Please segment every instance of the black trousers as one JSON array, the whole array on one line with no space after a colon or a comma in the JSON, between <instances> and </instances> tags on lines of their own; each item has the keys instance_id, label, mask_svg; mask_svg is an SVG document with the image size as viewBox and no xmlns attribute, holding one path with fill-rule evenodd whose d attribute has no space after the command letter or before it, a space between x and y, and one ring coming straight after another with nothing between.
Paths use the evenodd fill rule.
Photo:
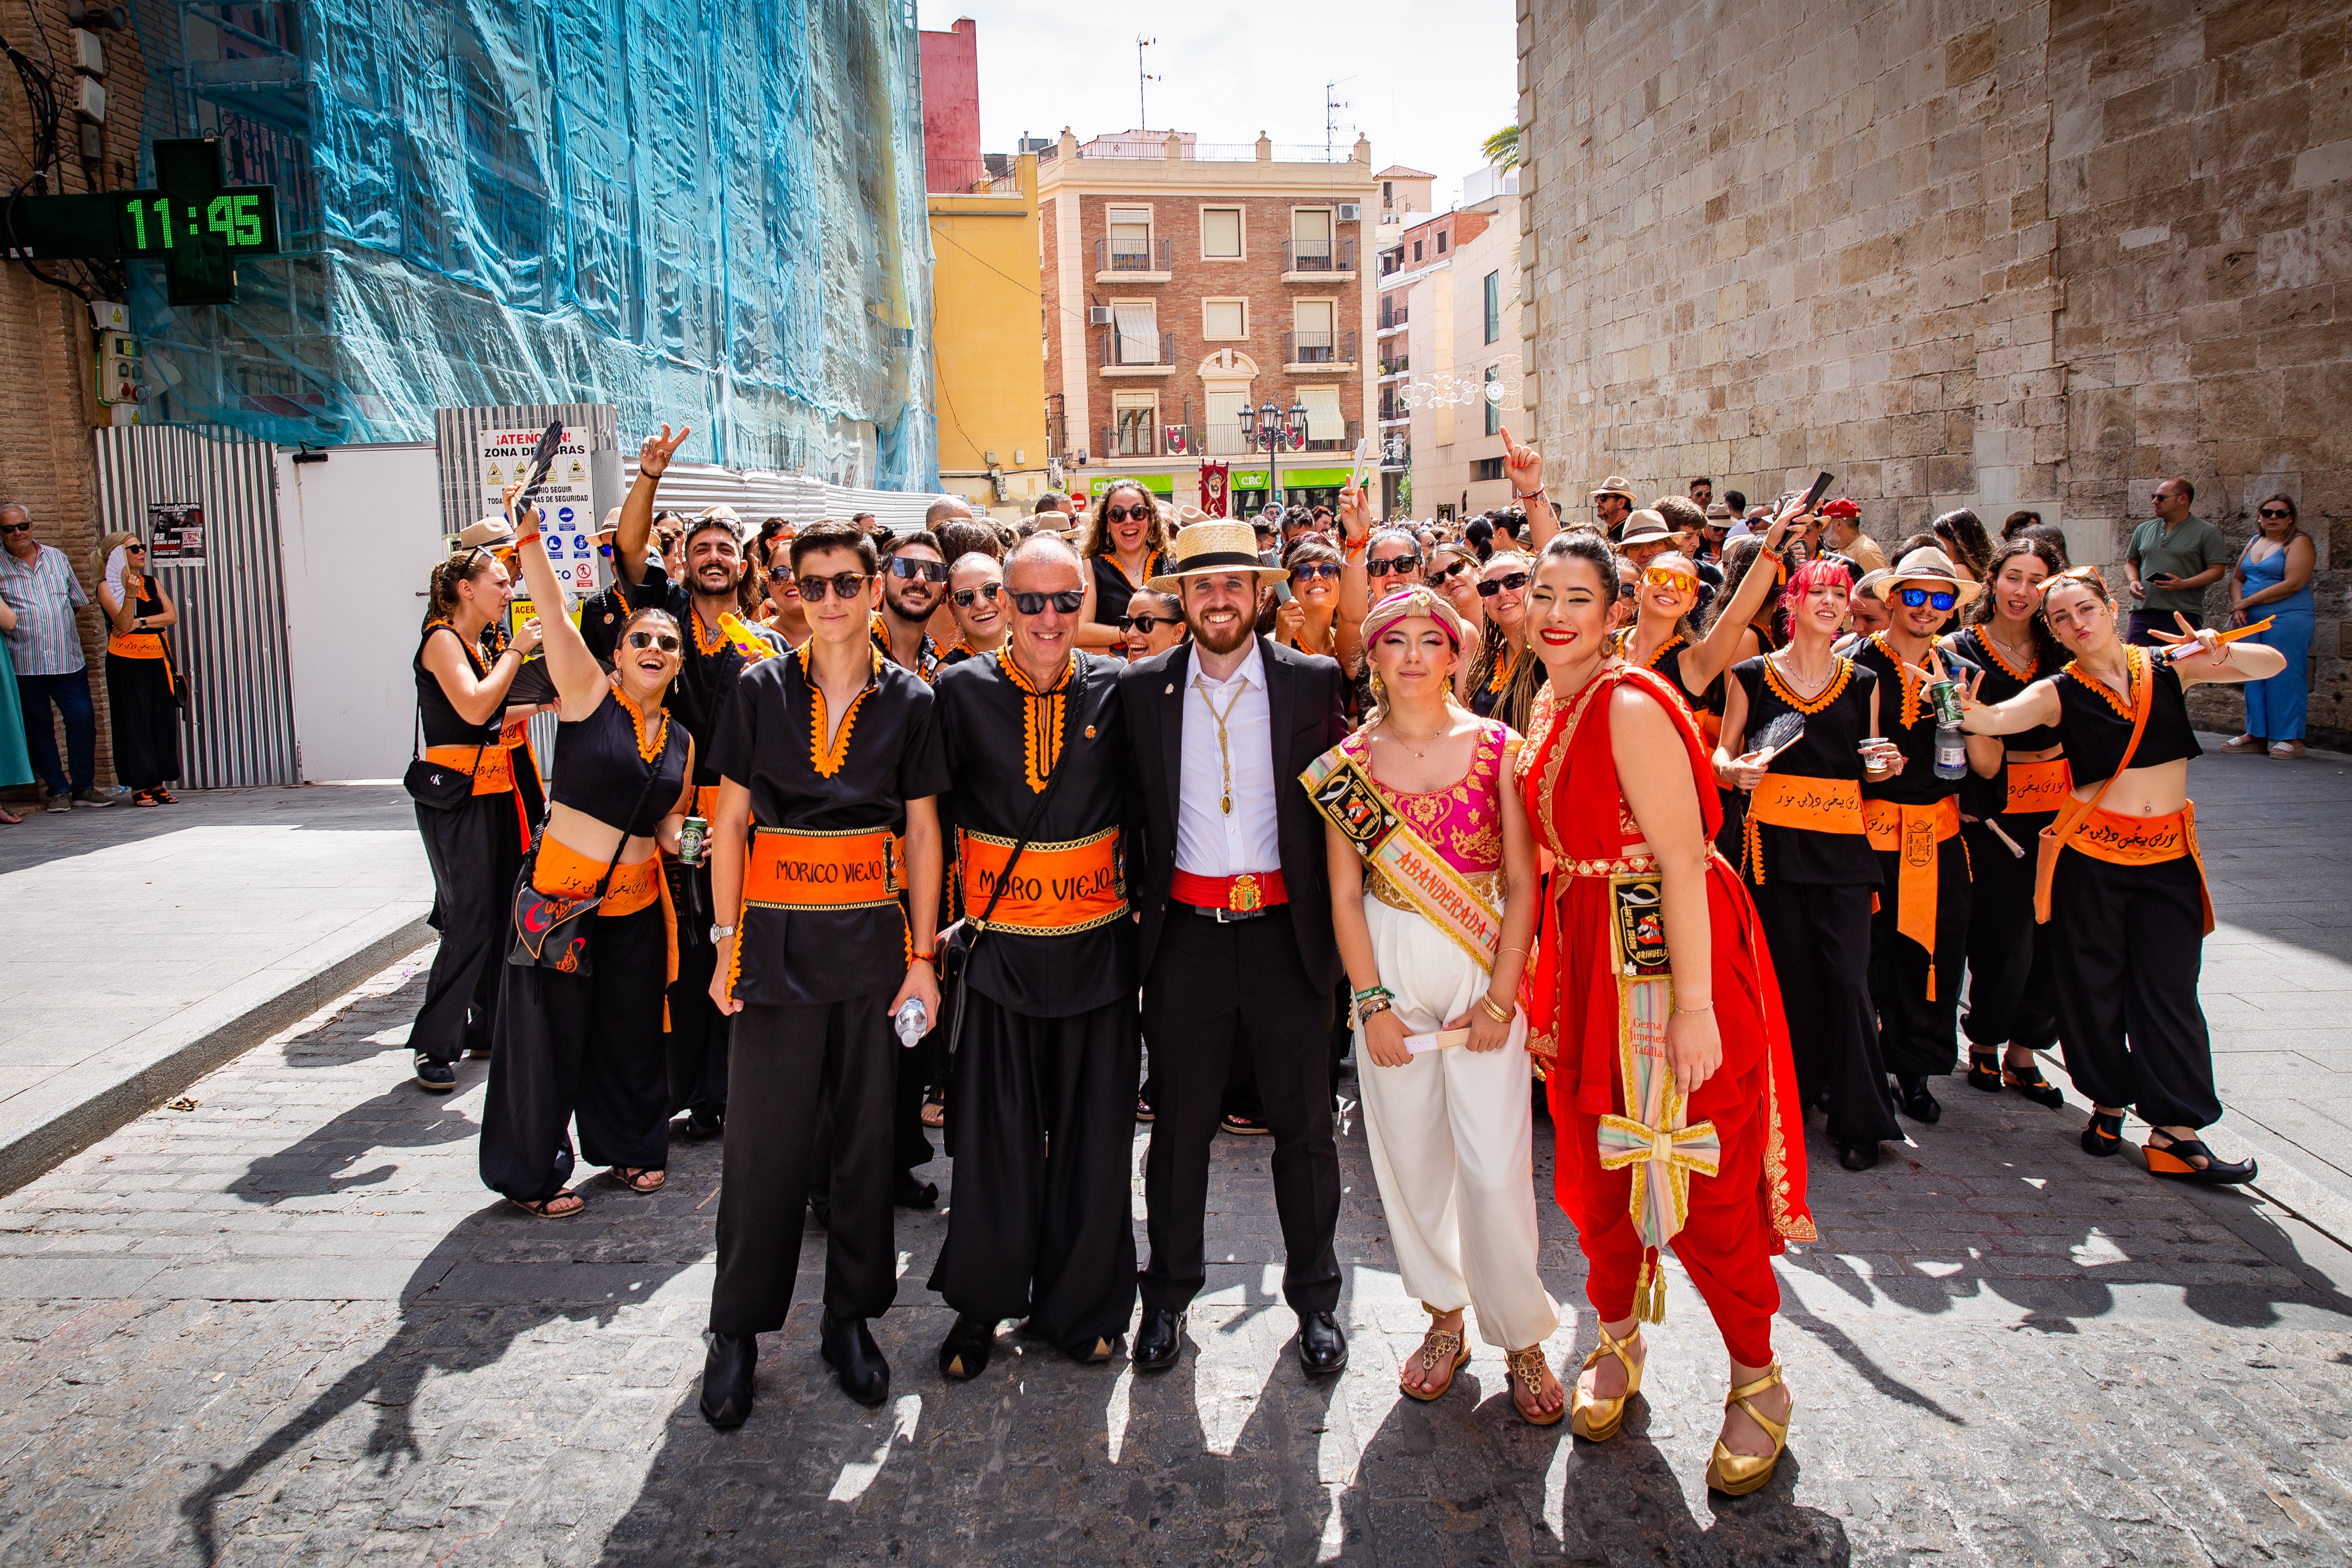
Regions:
<instances>
[{"instance_id":1,"label":"black trousers","mask_svg":"<svg viewBox=\"0 0 2352 1568\"><path fill-rule=\"evenodd\" d=\"M164 659L128 658L110 652L106 658L113 763L120 784L137 792L177 782L182 773L179 737L181 710L173 698Z\"/></svg>"},{"instance_id":2,"label":"black trousers","mask_svg":"<svg viewBox=\"0 0 2352 1568\"><path fill-rule=\"evenodd\" d=\"M2054 819L2054 813L2000 816L2000 826L2025 853L2017 857L1982 823L1963 826L1974 872L1967 953L1969 979L1962 1030L1973 1046L1987 1052L2010 1044L2045 1050L2059 1039L2050 943L2033 919L2032 901L2039 832Z\"/></svg>"},{"instance_id":3,"label":"black trousers","mask_svg":"<svg viewBox=\"0 0 2352 1568\"><path fill-rule=\"evenodd\" d=\"M2203 937L2200 873L2191 858L2139 867L2117 866L2070 850L2062 854L2053 876L2051 922L2043 931L2052 951L2065 1064L2078 1089L2101 1105L2132 1108L2151 1125L2200 1128L2220 1120L2223 1110L2215 1089L2208 1026L2197 994Z\"/></svg>"},{"instance_id":4,"label":"black trousers","mask_svg":"<svg viewBox=\"0 0 2352 1568\"><path fill-rule=\"evenodd\" d=\"M1897 930L1900 863L1899 851L1876 850L1884 881L1871 931L1870 989L1878 1017L1880 1056L1886 1068L1901 1077L1921 1078L1950 1074L1958 1061L1957 1026L1971 912L1970 859L1960 835L1938 844L1934 953Z\"/></svg>"},{"instance_id":5,"label":"black trousers","mask_svg":"<svg viewBox=\"0 0 2352 1568\"><path fill-rule=\"evenodd\" d=\"M730 1021L711 1002L708 989L715 968L716 948L700 942L680 942L678 979L667 990L670 1026L667 1041L666 1073L670 1113L694 1112L709 1121L722 1118L727 1108Z\"/></svg>"},{"instance_id":6,"label":"black trousers","mask_svg":"<svg viewBox=\"0 0 2352 1568\"><path fill-rule=\"evenodd\" d=\"M892 994L880 993L823 1005L748 1005L733 1018L710 1329L730 1335L781 1330L792 1304L812 1169L824 1129L830 1123L828 1173L832 1193L824 1305L837 1317L878 1318L894 1303L897 1280L891 1172L890 1102L900 1049L886 1012Z\"/></svg>"},{"instance_id":7,"label":"black trousers","mask_svg":"<svg viewBox=\"0 0 2352 1568\"><path fill-rule=\"evenodd\" d=\"M578 1121L580 1158L592 1166L666 1167L668 1127L661 1011L667 943L659 904L624 916L596 917L591 941L592 973L581 975L498 962L503 983L479 1142L479 1167L485 1184L510 1198L536 1202L553 1196L570 1180L574 1162L569 1124Z\"/></svg>"},{"instance_id":8,"label":"black trousers","mask_svg":"<svg viewBox=\"0 0 2352 1568\"><path fill-rule=\"evenodd\" d=\"M1868 980L1871 942L1871 888L1794 883L1769 877L1763 885L1751 887L1784 1001L1801 1101L1808 1109L1827 1094L1829 1138L1840 1145L1902 1140L1886 1079Z\"/></svg>"},{"instance_id":9,"label":"black trousers","mask_svg":"<svg viewBox=\"0 0 2352 1568\"><path fill-rule=\"evenodd\" d=\"M1328 1310L1337 1305L1341 1282L1333 1243L1341 1191L1327 1060L1332 993L1306 973L1286 921L1276 918L1222 924L1172 905L1142 989L1145 1036L1155 1043L1153 1087L1155 1115L1145 1171L1150 1257L1139 1282L1147 1309L1181 1310L1205 1284L1203 1237L1209 1156L1234 1053L1245 1052L1253 1063L1264 1120L1273 1132L1272 1175L1286 1249L1285 1298L1299 1312Z\"/></svg>"},{"instance_id":10,"label":"black trousers","mask_svg":"<svg viewBox=\"0 0 2352 1568\"><path fill-rule=\"evenodd\" d=\"M1138 1296L1129 1177L1134 1123L1132 1087L1138 1068L1134 1000L1129 996L1081 1015L1061 1017L1020 1016L975 991L971 994L949 1094L947 1133L955 1183L947 1238L928 1284L960 1312L991 1321L1026 1316L1030 1331L1068 1351L1125 1333Z\"/></svg>"},{"instance_id":11,"label":"black trousers","mask_svg":"<svg viewBox=\"0 0 2352 1568\"><path fill-rule=\"evenodd\" d=\"M411 1030L410 1047L443 1061L453 1061L469 1049L488 1049L492 1043L521 849L520 817L513 794L475 795L453 811L442 812L418 805L415 813L435 884L436 902L429 921L441 935L423 1001Z\"/></svg>"}]
</instances>

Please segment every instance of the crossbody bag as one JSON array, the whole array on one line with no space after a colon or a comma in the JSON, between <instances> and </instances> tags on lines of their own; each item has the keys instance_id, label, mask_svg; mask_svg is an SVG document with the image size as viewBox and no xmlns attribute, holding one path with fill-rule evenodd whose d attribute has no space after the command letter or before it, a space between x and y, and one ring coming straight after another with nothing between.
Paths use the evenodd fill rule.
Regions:
<instances>
[{"instance_id":1,"label":"crossbody bag","mask_svg":"<svg viewBox=\"0 0 2352 1568\"><path fill-rule=\"evenodd\" d=\"M546 826L542 819L522 864L514 895L512 929L508 963L521 967L543 967L582 976L593 973L593 948L589 939L596 911L605 897L621 856L632 836L629 826L647 800L661 772L662 756L656 757L639 797L621 821L618 843L592 895L583 899L543 893L534 888L536 865Z\"/></svg>"}]
</instances>

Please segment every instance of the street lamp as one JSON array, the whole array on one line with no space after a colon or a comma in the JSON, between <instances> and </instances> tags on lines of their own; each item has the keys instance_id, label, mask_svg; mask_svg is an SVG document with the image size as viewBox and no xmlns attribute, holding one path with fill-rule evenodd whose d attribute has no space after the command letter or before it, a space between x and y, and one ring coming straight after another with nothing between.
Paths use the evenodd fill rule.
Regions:
<instances>
[{"instance_id":1,"label":"street lamp","mask_svg":"<svg viewBox=\"0 0 2352 1568\"><path fill-rule=\"evenodd\" d=\"M1303 451L1307 440L1307 411L1302 400L1296 401L1286 414L1269 399L1255 411L1255 423L1244 430L1253 447L1265 453L1268 464L1267 502L1281 491L1278 482L1278 455L1282 450Z\"/></svg>"}]
</instances>

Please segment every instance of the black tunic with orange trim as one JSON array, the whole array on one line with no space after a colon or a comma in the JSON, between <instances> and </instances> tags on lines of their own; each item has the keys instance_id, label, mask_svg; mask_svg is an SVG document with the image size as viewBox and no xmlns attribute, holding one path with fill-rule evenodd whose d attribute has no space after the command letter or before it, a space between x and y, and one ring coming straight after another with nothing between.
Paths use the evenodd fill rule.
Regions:
<instances>
[{"instance_id":1,"label":"black tunic with orange trim","mask_svg":"<svg viewBox=\"0 0 2352 1568\"><path fill-rule=\"evenodd\" d=\"M1817 779L1862 781L1864 773L1858 744L1869 735L1876 674L1848 658L1838 658L1829 683L1811 700L1801 699L1763 655L1739 662L1730 672L1747 694L1746 744L1769 723L1786 713L1798 714L1805 726L1799 739L1771 757L1769 773ZM1758 822L1753 825L1769 879L1817 885L1879 887L1883 881L1878 858L1864 835L1820 831Z\"/></svg>"},{"instance_id":2,"label":"black tunic with orange trim","mask_svg":"<svg viewBox=\"0 0 2352 1568\"><path fill-rule=\"evenodd\" d=\"M1090 558L1090 568L1095 592L1093 624L1115 626L1119 618L1128 613L1129 601L1145 584L1129 580L1122 566L1107 552ZM1168 571L1170 561L1164 552L1148 559L1144 579Z\"/></svg>"},{"instance_id":3,"label":"black tunic with orange trim","mask_svg":"<svg viewBox=\"0 0 2352 1568\"><path fill-rule=\"evenodd\" d=\"M2060 699L2060 720L2055 731L2063 738L2077 787L2102 783L2115 774L2129 746L2132 726L2130 700L2069 662L2053 682ZM2148 717L2138 747L2130 752L2130 766L2140 769L2203 754L2185 709L2185 692L2176 667L2151 658L2154 683Z\"/></svg>"},{"instance_id":4,"label":"black tunic with orange trim","mask_svg":"<svg viewBox=\"0 0 2352 1568\"><path fill-rule=\"evenodd\" d=\"M992 888L982 861L1008 854L1035 809L1050 770L1066 770L1017 866L992 928L973 950L971 981L977 991L1018 1015L1052 1017L1078 1016L1136 992L1135 932L1122 879L1108 889L1099 883L1139 805L1119 763L1126 752L1117 661L1079 653L1059 688L1039 694L1005 652L981 656L941 671L936 685L940 728L953 784L941 807L955 834L961 910L967 919L982 913ZM1015 898L1035 889L1039 902Z\"/></svg>"},{"instance_id":5,"label":"black tunic with orange trim","mask_svg":"<svg viewBox=\"0 0 2352 1568\"><path fill-rule=\"evenodd\" d=\"M1701 691L1694 694L1684 680L1681 664L1683 657L1693 646L1690 638L1678 631L1653 652L1649 659L1640 666L1663 675L1694 715L1712 714L1717 721L1711 727L1703 718L1700 722L1702 735L1711 742L1718 730L1727 690L1725 676L1719 674ZM1629 651L1625 656L1632 662Z\"/></svg>"},{"instance_id":6,"label":"black tunic with orange trim","mask_svg":"<svg viewBox=\"0 0 2352 1568\"><path fill-rule=\"evenodd\" d=\"M1883 780L1864 779L1862 789L1864 799L1883 799L1901 805L1929 805L1959 794L1968 773L1959 779L1940 779L1935 773L1936 736L1939 721L1924 681L1908 675L1880 633L1871 635L1855 652L1854 663L1875 676L1880 685L1879 733L1896 746L1906 759L1902 773ZM1964 656L1945 652L1941 658L1947 671L1965 684L1980 668Z\"/></svg>"},{"instance_id":7,"label":"black tunic with orange trim","mask_svg":"<svg viewBox=\"0 0 2352 1568\"><path fill-rule=\"evenodd\" d=\"M1972 626L1944 640L1941 647L1948 659L1954 651L1984 671L1975 700L1990 706L2017 697L2044 673L2038 646L2034 659L2022 668L2011 664L1979 626ZM2008 768L2007 764L1990 780L1978 777L1973 771L1961 782L1960 808L1968 816L1980 819L2000 815L2008 806ZM2047 750L2062 743L2055 726L2039 726L2005 737L2005 751L2025 752Z\"/></svg>"},{"instance_id":8,"label":"black tunic with orange trim","mask_svg":"<svg viewBox=\"0 0 2352 1568\"><path fill-rule=\"evenodd\" d=\"M829 834L905 831L907 801L941 795L950 782L932 694L921 679L875 654L869 685L855 699L828 749L829 714L808 672L812 644L793 656L758 662L740 672L721 718L710 763L719 774L749 789L753 827ZM749 1004L814 1006L897 989L908 965L907 921L897 897L865 907L814 910L746 907L739 921L736 996Z\"/></svg>"},{"instance_id":9,"label":"black tunic with orange trim","mask_svg":"<svg viewBox=\"0 0 2352 1568\"><path fill-rule=\"evenodd\" d=\"M715 740L730 696L750 660L715 626L705 626L698 620L690 591L669 580L662 566L647 564L643 582L625 590L633 609L657 608L676 617L686 639L681 668L671 685L666 705L694 740L697 756L694 784L699 788L713 787L720 781L714 759ZM779 656L788 651L782 638L766 628L744 623L751 634L771 644Z\"/></svg>"}]
</instances>

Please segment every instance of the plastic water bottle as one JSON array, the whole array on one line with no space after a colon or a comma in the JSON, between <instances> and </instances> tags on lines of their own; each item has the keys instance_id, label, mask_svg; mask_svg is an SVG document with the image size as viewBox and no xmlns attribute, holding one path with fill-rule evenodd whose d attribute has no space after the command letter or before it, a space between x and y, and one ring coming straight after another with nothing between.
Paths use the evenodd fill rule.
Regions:
<instances>
[{"instance_id":1,"label":"plastic water bottle","mask_svg":"<svg viewBox=\"0 0 2352 1568\"><path fill-rule=\"evenodd\" d=\"M927 1032L928 1016L926 1005L920 997L910 998L894 1016L894 1028L904 1047L912 1049Z\"/></svg>"},{"instance_id":2,"label":"plastic water bottle","mask_svg":"<svg viewBox=\"0 0 2352 1568\"><path fill-rule=\"evenodd\" d=\"M1938 724L1935 739L1935 757L1934 773L1938 779L1958 780L1968 772L1968 760L1963 732L1954 724Z\"/></svg>"}]
</instances>

